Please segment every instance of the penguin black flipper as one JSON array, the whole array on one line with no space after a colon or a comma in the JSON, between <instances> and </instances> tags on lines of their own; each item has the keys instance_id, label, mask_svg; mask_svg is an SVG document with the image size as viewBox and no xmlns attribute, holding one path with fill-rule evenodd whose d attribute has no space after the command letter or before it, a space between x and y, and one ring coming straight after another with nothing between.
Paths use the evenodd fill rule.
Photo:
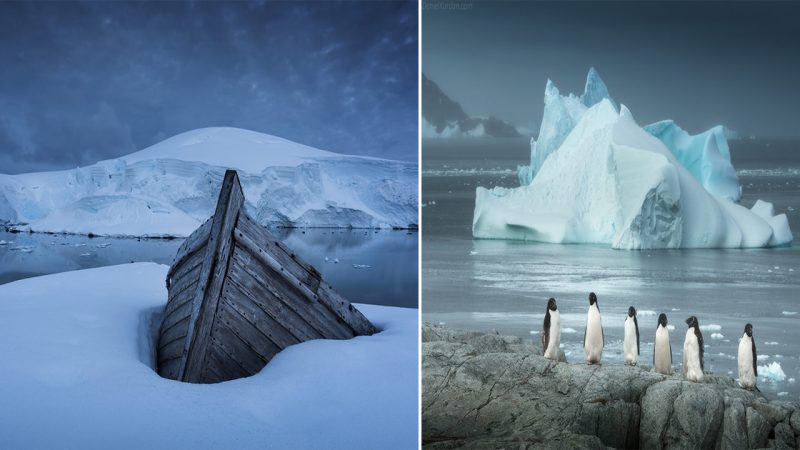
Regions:
<instances>
[{"instance_id":1,"label":"penguin black flipper","mask_svg":"<svg viewBox=\"0 0 800 450\"><path fill-rule=\"evenodd\" d=\"M547 308L545 316L543 325L542 342L543 346L542 355L546 352L549 342L550 318L549 308Z\"/></svg>"},{"instance_id":2,"label":"penguin black flipper","mask_svg":"<svg viewBox=\"0 0 800 450\"><path fill-rule=\"evenodd\" d=\"M754 376L756 377L758 376L757 369L757 357L755 341L754 337L751 337L752 349L752 355L753 362Z\"/></svg>"},{"instance_id":3,"label":"penguin black flipper","mask_svg":"<svg viewBox=\"0 0 800 450\"><path fill-rule=\"evenodd\" d=\"M587 343L585 343L587 327L588 327L588 318L587 321L587 325L585 325L584 333L583 338L583 343L584 349L586 344Z\"/></svg>"},{"instance_id":4,"label":"penguin black flipper","mask_svg":"<svg viewBox=\"0 0 800 450\"><path fill-rule=\"evenodd\" d=\"M636 329L637 345L637 355L640 355L640 341L638 323L636 316L636 315L633 316L634 324Z\"/></svg>"},{"instance_id":5,"label":"penguin black flipper","mask_svg":"<svg viewBox=\"0 0 800 450\"><path fill-rule=\"evenodd\" d=\"M701 370L704 370L704 348L703 337L698 325L695 329L695 333L697 338L699 350L699 358L700 362Z\"/></svg>"}]
</instances>

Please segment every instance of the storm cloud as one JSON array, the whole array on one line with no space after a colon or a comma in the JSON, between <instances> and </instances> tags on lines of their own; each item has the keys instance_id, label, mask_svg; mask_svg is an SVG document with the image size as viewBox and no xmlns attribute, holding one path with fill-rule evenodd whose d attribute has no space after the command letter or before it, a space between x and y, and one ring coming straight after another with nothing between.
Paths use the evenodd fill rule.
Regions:
<instances>
[{"instance_id":1,"label":"storm cloud","mask_svg":"<svg viewBox=\"0 0 800 450\"><path fill-rule=\"evenodd\" d=\"M2 2L0 12L0 174L69 168L131 153L183 131L210 126L234 126L271 134L330 151L406 160L417 160L417 6L416 2L316 3L232 2Z\"/></svg>"}]
</instances>

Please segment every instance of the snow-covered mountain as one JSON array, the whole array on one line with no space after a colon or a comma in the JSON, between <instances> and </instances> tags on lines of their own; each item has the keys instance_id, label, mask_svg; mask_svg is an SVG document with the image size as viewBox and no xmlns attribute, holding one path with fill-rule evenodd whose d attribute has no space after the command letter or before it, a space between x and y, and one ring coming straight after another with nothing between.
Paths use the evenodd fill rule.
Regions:
<instances>
[{"instance_id":1,"label":"snow-covered mountain","mask_svg":"<svg viewBox=\"0 0 800 450\"><path fill-rule=\"evenodd\" d=\"M422 136L428 138L467 137L516 137L520 134L514 126L494 117L470 117L462 108L459 103L448 97L436 83L428 78L422 73Z\"/></svg>"},{"instance_id":2,"label":"snow-covered mountain","mask_svg":"<svg viewBox=\"0 0 800 450\"><path fill-rule=\"evenodd\" d=\"M545 112L538 141L532 144L531 165L520 168L521 187L510 189L497 187L493 189L477 188L472 234L478 238L533 240L557 243L588 243L607 244L620 249L680 248L735 248L789 245L793 238L785 213L776 215L772 205L759 200L750 210L733 202L740 197L740 187L731 163L723 129L717 128L696 136L690 136L671 122L658 123L645 129L638 125L629 109L612 103L598 75L591 70L584 96L562 97L549 80L546 91Z\"/></svg>"},{"instance_id":3,"label":"snow-covered mountain","mask_svg":"<svg viewBox=\"0 0 800 450\"><path fill-rule=\"evenodd\" d=\"M278 226L379 228L404 227L417 223L417 167L415 163L332 153L266 134L235 128L203 128L179 134L138 152L85 167L70 170L12 175L0 175L0 221L26 225L17 228L38 231L130 236L186 236L212 214L225 169L238 169L250 213L264 225Z\"/></svg>"}]
</instances>

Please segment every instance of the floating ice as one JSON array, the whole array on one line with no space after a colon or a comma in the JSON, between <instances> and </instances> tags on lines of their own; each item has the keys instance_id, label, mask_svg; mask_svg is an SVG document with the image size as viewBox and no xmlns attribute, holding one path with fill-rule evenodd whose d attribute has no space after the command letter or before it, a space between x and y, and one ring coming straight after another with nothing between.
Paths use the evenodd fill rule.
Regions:
<instances>
[{"instance_id":1,"label":"floating ice","mask_svg":"<svg viewBox=\"0 0 800 450\"><path fill-rule=\"evenodd\" d=\"M645 130L662 141L678 160L708 192L735 202L741 198L741 189L737 175L732 165L725 127L716 126L702 133L692 136L678 126L671 120L664 120L644 127Z\"/></svg>"},{"instance_id":2,"label":"floating ice","mask_svg":"<svg viewBox=\"0 0 800 450\"><path fill-rule=\"evenodd\" d=\"M783 381L787 378L781 367L780 363L776 362L773 362L769 364L762 366L758 366L759 377L771 381Z\"/></svg>"},{"instance_id":3,"label":"floating ice","mask_svg":"<svg viewBox=\"0 0 800 450\"><path fill-rule=\"evenodd\" d=\"M789 392L783 391L776 394L780 397L787 396Z\"/></svg>"},{"instance_id":4,"label":"floating ice","mask_svg":"<svg viewBox=\"0 0 800 450\"><path fill-rule=\"evenodd\" d=\"M545 111L538 140L533 143L531 165L519 170L521 187L512 189L497 187L491 190L477 187L472 235L477 238L531 240L558 243L586 243L607 244L620 249L675 248L743 248L785 245L791 242L792 234L785 214L775 215L773 205L760 201L749 210L721 196L737 198L728 187L737 175L725 168L729 163L719 148L702 162L681 160L681 156L692 152L680 150L676 156L663 142L640 127L626 107L616 108L596 81L587 82L587 92L596 90L601 95L561 97L552 82L548 82L545 94ZM583 103L584 98L601 99L592 106ZM700 169L699 180L687 167ZM707 175L702 174L706 163L711 165ZM593 70L589 78L597 77Z\"/></svg>"},{"instance_id":5,"label":"floating ice","mask_svg":"<svg viewBox=\"0 0 800 450\"><path fill-rule=\"evenodd\" d=\"M78 256L84 257L91 256L91 253L90 253L86 252L88 253L83 253Z\"/></svg>"},{"instance_id":6,"label":"floating ice","mask_svg":"<svg viewBox=\"0 0 800 450\"><path fill-rule=\"evenodd\" d=\"M782 315L789 316L797 315L798 313L799 312L787 311L782 311Z\"/></svg>"},{"instance_id":7,"label":"floating ice","mask_svg":"<svg viewBox=\"0 0 800 450\"><path fill-rule=\"evenodd\" d=\"M769 358L769 355L759 354L757 356L757 360L760 361L765 360Z\"/></svg>"},{"instance_id":8,"label":"floating ice","mask_svg":"<svg viewBox=\"0 0 800 450\"><path fill-rule=\"evenodd\" d=\"M473 256L478 254L478 252L473 250L474 251L470 251L469 254L469 255Z\"/></svg>"},{"instance_id":9,"label":"floating ice","mask_svg":"<svg viewBox=\"0 0 800 450\"><path fill-rule=\"evenodd\" d=\"M568 328L562 328L562 333L566 334L570 334L578 332L573 328L566 327Z\"/></svg>"},{"instance_id":10,"label":"floating ice","mask_svg":"<svg viewBox=\"0 0 800 450\"><path fill-rule=\"evenodd\" d=\"M669 325L668 323L667 328L669 331L673 331L675 330L675 326L670 324Z\"/></svg>"},{"instance_id":11,"label":"floating ice","mask_svg":"<svg viewBox=\"0 0 800 450\"><path fill-rule=\"evenodd\" d=\"M768 345L779 345L779 342L775 341L767 341L763 344Z\"/></svg>"},{"instance_id":12,"label":"floating ice","mask_svg":"<svg viewBox=\"0 0 800 450\"><path fill-rule=\"evenodd\" d=\"M712 339L720 340L724 338L724 335L714 332L716 333L712 333L711 336Z\"/></svg>"},{"instance_id":13,"label":"floating ice","mask_svg":"<svg viewBox=\"0 0 800 450\"><path fill-rule=\"evenodd\" d=\"M709 324L705 325L700 325L701 332L702 331L713 331L711 332L719 331L721 330L721 326L716 324Z\"/></svg>"},{"instance_id":14,"label":"floating ice","mask_svg":"<svg viewBox=\"0 0 800 450\"><path fill-rule=\"evenodd\" d=\"M652 310L639 310L641 311L637 311L637 316L643 316L645 317L656 316L656 312Z\"/></svg>"},{"instance_id":15,"label":"floating ice","mask_svg":"<svg viewBox=\"0 0 800 450\"><path fill-rule=\"evenodd\" d=\"M361 264L352 264L353 268L358 269L365 269L373 267L371 265Z\"/></svg>"}]
</instances>

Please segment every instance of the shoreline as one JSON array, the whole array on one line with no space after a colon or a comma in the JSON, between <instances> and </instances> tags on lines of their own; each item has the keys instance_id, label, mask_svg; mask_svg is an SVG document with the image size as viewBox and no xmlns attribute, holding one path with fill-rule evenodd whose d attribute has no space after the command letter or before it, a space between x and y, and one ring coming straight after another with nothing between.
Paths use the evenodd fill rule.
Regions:
<instances>
[{"instance_id":1,"label":"shoreline","mask_svg":"<svg viewBox=\"0 0 800 450\"><path fill-rule=\"evenodd\" d=\"M460 330L424 323L422 329L422 438L424 448L441 449L458 447L477 448L512 446L516 448L555 447L579 448L630 447L656 448L675 447L756 448L766 446L797 448L800 444L800 402L768 400L760 392L741 389L730 376L707 374L703 383L683 381L679 372L669 376L651 372L643 366L569 364L545 359L540 350L518 337Z\"/></svg>"}]
</instances>

